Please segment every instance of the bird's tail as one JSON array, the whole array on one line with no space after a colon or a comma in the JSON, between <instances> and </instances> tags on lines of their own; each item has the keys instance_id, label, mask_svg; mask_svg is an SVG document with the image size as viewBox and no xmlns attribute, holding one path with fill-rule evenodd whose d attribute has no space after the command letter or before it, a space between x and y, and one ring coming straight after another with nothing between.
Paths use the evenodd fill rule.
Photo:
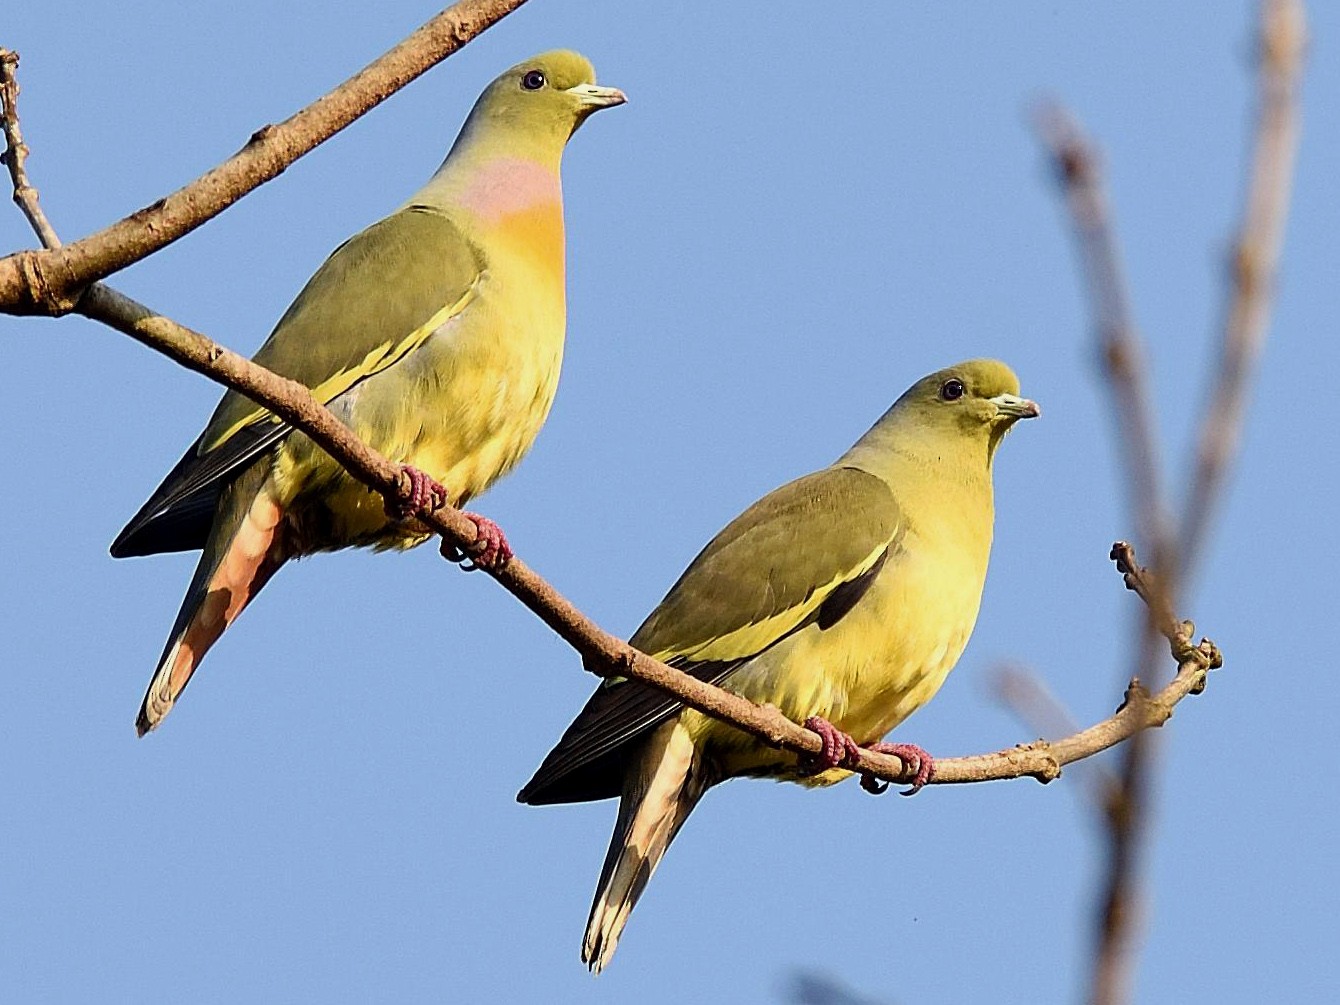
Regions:
<instances>
[{"instance_id":1,"label":"bird's tail","mask_svg":"<svg viewBox=\"0 0 1340 1005\"><path fill-rule=\"evenodd\" d=\"M708 787L696 749L685 728L675 719L655 730L644 748L638 768L629 774L610 844L589 917L582 949L582 960L597 974L608 964L630 914L655 869L686 818Z\"/></svg>"},{"instance_id":2,"label":"bird's tail","mask_svg":"<svg viewBox=\"0 0 1340 1005\"><path fill-rule=\"evenodd\" d=\"M171 709L206 652L286 559L280 549L279 532L282 511L267 490L269 465L258 462L225 489L201 557L139 711L136 726L140 736L157 727Z\"/></svg>"}]
</instances>

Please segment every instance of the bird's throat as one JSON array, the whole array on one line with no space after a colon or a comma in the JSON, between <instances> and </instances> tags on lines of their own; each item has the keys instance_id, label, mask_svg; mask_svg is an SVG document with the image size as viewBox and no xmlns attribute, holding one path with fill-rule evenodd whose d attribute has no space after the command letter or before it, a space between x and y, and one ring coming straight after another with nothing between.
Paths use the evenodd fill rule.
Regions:
<instances>
[{"instance_id":1,"label":"bird's throat","mask_svg":"<svg viewBox=\"0 0 1340 1005\"><path fill-rule=\"evenodd\" d=\"M532 216L538 211L552 211L561 219L562 195L558 168L525 158L496 157L472 170L462 179L457 196L457 204L488 224L503 223L506 218L519 215Z\"/></svg>"},{"instance_id":2,"label":"bird's throat","mask_svg":"<svg viewBox=\"0 0 1340 1005\"><path fill-rule=\"evenodd\" d=\"M541 274L562 283L564 255L564 228L561 185L557 167L524 158L501 157L492 159L463 178L456 199L458 206L475 217L477 224L491 232L491 240L510 247Z\"/></svg>"}]
</instances>

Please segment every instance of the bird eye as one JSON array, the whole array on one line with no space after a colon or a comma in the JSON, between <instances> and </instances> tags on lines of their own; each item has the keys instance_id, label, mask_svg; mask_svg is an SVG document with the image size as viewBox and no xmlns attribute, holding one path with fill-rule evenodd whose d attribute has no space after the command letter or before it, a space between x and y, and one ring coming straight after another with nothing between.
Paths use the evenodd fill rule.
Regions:
<instances>
[{"instance_id":1,"label":"bird eye","mask_svg":"<svg viewBox=\"0 0 1340 1005\"><path fill-rule=\"evenodd\" d=\"M521 81L521 85L524 89L533 91L541 89L546 84L546 78L543 72L539 70L533 69L524 74Z\"/></svg>"},{"instance_id":2,"label":"bird eye","mask_svg":"<svg viewBox=\"0 0 1340 1005\"><path fill-rule=\"evenodd\" d=\"M956 378L952 378L944 382L940 390L940 397L946 401L955 401L961 398L965 392L965 387L961 380Z\"/></svg>"}]
</instances>

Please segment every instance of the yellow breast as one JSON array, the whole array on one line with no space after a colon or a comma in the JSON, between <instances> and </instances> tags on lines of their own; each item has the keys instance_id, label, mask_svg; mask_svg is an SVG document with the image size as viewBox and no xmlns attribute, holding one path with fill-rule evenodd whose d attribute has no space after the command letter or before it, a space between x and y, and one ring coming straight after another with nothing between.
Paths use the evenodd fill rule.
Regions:
<instances>
[{"instance_id":1,"label":"yellow breast","mask_svg":"<svg viewBox=\"0 0 1340 1005\"><path fill-rule=\"evenodd\" d=\"M976 620L986 569L985 555L974 549L928 548L912 538L904 555L890 561L868 594L847 616L826 631L814 624L788 638L741 669L726 686L757 702L773 704L798 723L813 715L823 716L862 745L876 742L934 696L964 650ZM799 779L794 754L770 749L738 731L694 712L685 712L687 726L721 763L727 774L764 774L816 785L832 784L851 773L837 770Z\"/></svg>"},{"instance_id":2,"label":"yellow breast","mask_svg":"<svg viewBox=\"0 0 1340 1005\"><path fill-rule=\"evenodd\" d=\"M355 433L392 460L418 468L445 485L453 505L461 506L508 472L530 448L552 405L560 372L565 331L562 206L529 207L495 222L488 239L488 266L477 283L477 294L461 314L449 320L419 349L394 366L354 387L341 404ZM279 476L294 501L293 521L303 527L304 551L369 544L379 547L409 547L429 536L421 524L388 522L380 497L354 481L304 437L292 437L281 453Z\"/></svg>"}]
</instances>

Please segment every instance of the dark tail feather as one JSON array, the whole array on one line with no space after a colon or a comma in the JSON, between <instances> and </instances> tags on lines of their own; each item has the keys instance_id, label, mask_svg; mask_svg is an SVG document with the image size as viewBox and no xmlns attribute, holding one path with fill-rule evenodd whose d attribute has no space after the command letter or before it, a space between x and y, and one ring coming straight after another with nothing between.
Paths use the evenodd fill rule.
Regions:
<instances>
[{"instance_id":1,"label":"dark tail feather","mask_svg":"<svg viewBox=\"0 0 1340 1005\"><path fill-rule=\"evenodd\" d=\"M613 834L589 917L582 950L582 960L597 974L609 963L627 920L655 869L684 822L708 786L692 741L677 719L664 724L651 735L625 785Z\"/></svg>"}]
</instances>

